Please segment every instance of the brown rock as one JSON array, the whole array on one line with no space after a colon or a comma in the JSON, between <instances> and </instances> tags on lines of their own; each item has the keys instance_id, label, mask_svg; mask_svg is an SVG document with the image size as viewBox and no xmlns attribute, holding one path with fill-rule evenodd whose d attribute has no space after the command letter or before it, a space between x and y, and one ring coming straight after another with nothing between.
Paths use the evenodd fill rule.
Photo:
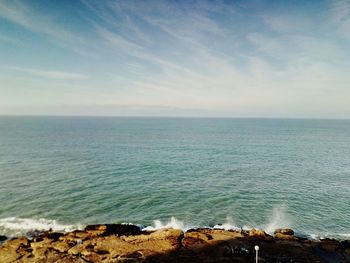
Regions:
<instances>
[{"instance_id":1,"label":"brown rock","mask_svg":"<svg viewBox=\"0 0 350 263\"><path fill-rule=\"evenodd\" d=\"M84 231L88 232L93 231L99 231L103 232L107 230L107 226L104 224L97 224L95 225L89 225L85 227Z\"/></svg>"},{"instance_id":2,"label":"brown rock","mask_svg":"<svg viewBox=\"0 0 350 263\"><path fill-rule=\"evenodd\" d=\"M209 243L201 238L195 237L192 236L194 235L188 235L187 237L186 235L182 241L182 245L187 249L193 250L197 250L207 246L209 245Z\"/></svg>"},{"instance_id":3,"label":"brown rock","mask_svg":"<svg viewBox=\"0 0 350 263\"><path fill-rule=\"evenodd\" d=\"M97 236L101 235L105 233L107 229L107 226L102 224L100 225L88 225L83 232L86 233L88 233L93 236Z\"/></svg>"},{"instance_id":4,"label":"brown rock","mask_svg":"<svg viewBox=\"0 0 350 263\"><path fill-rule=\"evenodd\" d=\"M44 262L52 262L52 263L56 262L62 258L62 254L55 250L51 248L47 248L47 250L45 252L44 258L42 258L46 261Z\"/></svg>"},{"instance_id":5,"label":"brown rock","mask_svg":"<svg viewBox=\"0 0 350 263\"><path fill-rule=\"evenodd\" d=\"M138 235L142 233L141 229L137 226L136 225L118 224L103 224L101 225L90 225L85 228L86 233L87 232L98 232L104 235L116 235L120 236L125 235Z\"/></svg>"},{"instance_id":6,"label":"brown rock","mask_svg":"<svg viewBox=\"0 0 350 263\"><path fill-rule=\"evenodd\" d=\"M275 235L278 234L293 236L294 235L294 231L291 229L276 229L274 232Z\"/></svg>"},{"instance_id":7,"label":"brown rock","mask_svg":"<svg viewBox=\"0 0 350 263\"><path fill-rule=\"evenodd\" d=\"M27 238L25 237L21 237L14 239L5 241L5 243L1 245L0 250L0 262L11 262L21 257L26 253L27 253L27 249L29 248L29 242Z\"/></svg>"},{"instance_id":8,"label":"brown rock","mask_svg":"<svg viewBox=\"0 0 350 263\"><path fill-rule=\"evenodd\" d=\"M256 229L255 228L251 229L248 233L248 236L251 237L256 237L261 238L268 237L268 233L267 235L263 230Z\"/></svg>"},{"instance_id":9,"label":"brown rock","mask_svg":"<svg viewBox=\"0 0 350 263\"><path fill-rule=\"evenodd\" d=\"M4 245L5 247L5 245L15 248L21 247L25 247L29 246L29 240L25 237L18 237L20 238L11 239L6 241Z\"/></svg>"},{"instance_id":10,"label":"brown rock","mask_svg":"<svg viewBox=\"0 0 350 263\"><path fill-rule=\"evenodd\" d=\"M334 252L338 250L341 246L339 242L335 240L329 239L326 239L322 240L321 244L321 248L326 251L329 252Z\"/></svg>"},{"instance_id":11,"label":"brown rock","mask_svg":"<svg viewBox=\"0 0 350 263\"><path fill-rule=\"evenodd\" d=\"M14 248L10 246L7 246L5 243L0 249L0 262L12 262L14 261L21 256L17 253L16 249L12 249Z\"/></svg>"},{"instance_id":12,"label":"brown rock","mask_svg":"<svg viewBox=\"0 0 350 263\"><path fill-rule=\"evenodd\" d=\"M211 243L216 240L221 241L227 240L231 240L236 238L240 238L244 236L242 232L241 231L237 231L229 230L230 231L222 230L211 230L209 233L212 238L213 241L208 241Z\"/></svg>"},{"instance_id":13,"label":"brown rock","mask_svg":"<svg viewBox=\"0 0 350 263\"><path fill-rule=\"evenodd\" d=\"M84 244L78 244L70 248L67 252L70 254L75 255L79 255L86 249Z\"/></svg>"},{"instance_id":14,"label":"brown rock","mask_svg":"<svg viewBox=\"0 0 350 263\"><path fill-rule=\"evenodd\" d=\"M28 254L23 255L21 258L14 262L33 263L37 263L40 261L36 259L35 259L34 255L30 253L26 253ZM0 262L2 262L1 260Z\"/></svg>"},{"instance_id":15,"label":"brown rock","mask_svg":"<svg viewBox=\"0 0 350 263\"><path fill-rule=\"evenodd\" d=\"M212 244L223 241L243 237L243 236L242 232L238 231L229 231L217 229L211 229L204 228L200 229L194 229L190 230L185 233L185 239L188 238L198 239L206 242L210 244Z\"/></svg>"},{"instance_id":16,"label":"brown rock","mask_svg":"<svg viewBox=\"0 0 350 263\"><path fill-rule=\"evenodd\" d=\"M86 261L91 262L101 262L103 258L103 256L99 255L98 254L93 252L90 252L85 254L81 257Z\"/></svg>"},{"instance_id":17,"label":"brown rock","mask_svg":"<svg viewBox=\"0 0 350 263\"><path fill-rule=\"evenodd\" d=\"M205 251L214 246L220 246L220 248L213 253L219 255L226 253L227 248L219 245L224 244L228 244L234 240L238 238L242 238L243 236L242 232L238 231L228 231L216 229L207 229L203 228L201 229L193 229L186 232L183 239L182 238L182 243L183 247L194 252L198 253L201 251ZM210 255L208 251L204 254Z\"/></svg>"},{"instance_id":18,"label":"brown rock","mask_svg":"<svg viewBox=\"0 0 350 263\"><path fill-rule=\"evenodd\" d=\"M277 239L290 240L297 240L299 239L294 236L292 235L287 235L280 233L276 233L274 237Z\"/></svg>"},{"instance_id":19,"label":"brown rock","mask_svg":"<svg viewBox=\"0 0 350 263\"><path fill-rule=\"evenodd\" d=\"M291 231L276 231L275 236L271 237L261 230L253 229L247 233L239 231L228 231L217 229L193 229L184 233L180 230L170 229L162 229L155 231L139 231L134 228L105 225L95 225L83 231L74 231L66 234L44 233L36 237L31 241L24 237L6 241L0 247L0 263L10 262L23 263L31 262L40 263L53 262L57 263L94 262L182 262L253 262L255 245L260 245L259 257L261 262L327 262L332 258L338 262L347 262L350 255L350 241L340 241L327 239L319 241L298 239L291 235ZM134 230L135 235L131 234Z\"/></svg>"},{"instance_id":20,"label":"brown rock","mask_svg":"<svg viewBox=\"0 0 350 263\"><path fill-rule=\"evenodd\" d=\"M38 242L31 242L30 245L32 250L32 254L33 254L35 258L40 259L45 259L47 250L49 250L53 241L52 239L45 238Z\"/></svg>"},{"instance_id":21,"label":"brown rock","mask_svg":"<svg viewBox=\"0 0 350 263\"><path fill-rule=\"evenodd\" d=\"M47 231L41 231L40 234L37 235L33 237L33 239L34 241L39 242L43 240L44 239L50 239L54 241L57 241L60 237L64 235L63 233L59 233Z\"/></svg>"},{"instance_id":22,"label":"brown rock","mask_svg":"<svg viewBox=\"0 0 350 263\"><path fill-rule=\"evenodd\" d=\"M75 245L73 242L65 241L56 241L51 244L52 248L62 253L65 253L66 252Z\"/></svg>"},{"instance_id":23,"label":"brown rock","mask_svg":"<svg viewBox=\"0 0 350 263\"><path fill-rule=\"evenodd\" d=\"M146 232L143 234L135 236L124 236L117 239L113 236L107 237L101 242L96 242L96 247L99 247L103 250L111 251L110 252L113 258L117 255L123 256L134 253L136 251L146 250L151 251L153 254L162 253L180 248L180 239L183 235L183 232L181 230L171 229L161 229L153 232Z\"/></svg>"}]
</instances>

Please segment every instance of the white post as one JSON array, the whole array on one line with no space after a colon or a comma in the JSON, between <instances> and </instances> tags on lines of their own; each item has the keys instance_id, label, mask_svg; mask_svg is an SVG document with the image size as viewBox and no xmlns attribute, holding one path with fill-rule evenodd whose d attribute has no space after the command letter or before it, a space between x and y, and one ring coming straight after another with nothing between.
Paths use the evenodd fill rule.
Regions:
<instances>
[{"instance_id":1,"label":"white post","mask_svg":"<svg viewBox=\"0 0 350 263\"><path fill-rule=\"evenodd\" d=\"M253 248L255 248L256 254L256 263L258 263L258 256L259 246L257 245Z\"/></svg>"}]
</instances>

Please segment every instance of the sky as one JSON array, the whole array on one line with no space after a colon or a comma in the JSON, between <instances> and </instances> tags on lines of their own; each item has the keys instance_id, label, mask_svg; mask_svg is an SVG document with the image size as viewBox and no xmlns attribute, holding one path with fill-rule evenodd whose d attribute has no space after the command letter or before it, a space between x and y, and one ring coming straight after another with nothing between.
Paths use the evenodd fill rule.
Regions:
<instances>
[{"instance_id":1,"label":"sky","mask_svg":"<svg viewBox=\"0 0 350 263\"><path fill-rule=\"evenodd\" d=\"M330 1L321 0L297 1L204 1L162 1L152 0L126 1L62 0L40 1L0 0L0 115L61 115L118 116L278 117L287 118L350 118L350 0Z\"/></svg>"}]
</instances>

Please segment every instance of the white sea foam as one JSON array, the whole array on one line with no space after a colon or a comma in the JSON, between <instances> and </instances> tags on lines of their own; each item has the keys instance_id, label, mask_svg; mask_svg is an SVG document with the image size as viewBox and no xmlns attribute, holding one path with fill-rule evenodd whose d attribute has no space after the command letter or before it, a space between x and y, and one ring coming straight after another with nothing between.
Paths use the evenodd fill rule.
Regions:
<instances>
[{"instance_id":1,"label":"white sea foam","mask_svg":"<svg viewBox=\"0 0 350 263\"><path fill-rule=\"evenodd\" d=\"M243 225L242 228L242 230L247 231L251 230L252 229L254 228L252 227L247 225Z\"/></svg>"},{"instance_id":2,"label":"white sea foam","mask_svg":"<svg viewBox=\"0 0 350 263\"><path fill-rule=\"evenodd\" d=\"M166 222L163 223L161 220L154 220L154 222L153 226L148 226L143 229L144 230L156 230L164 228L168 228L179 229L185 231L186 231L191 228L193 228L194 227L190 225L186 225L183 221L179 220L174 217L171 217L170 221Z\"/></svg>"},{"instance_id":3,"label":"white sea foam","mask_svg":"<svg viewBox=\"0 0 350 263\"><path fill-rule=\"evenodd\" d=\"M235 225L234 221L231 216L230 218L229 215L226 219L226 221L222 224L215 225L213 228L216 229L233 230L240 230L240 228Z\"/></svg>"},{"instance_id":4,"label":"white sea foam","mask_svg":"<svg viewBox=\"0 0 350 263\"><path fill-rule=\"evenodd\" d=\"M82 228L85 226L80 224L76 225L67 225L59 223L55 220L45 219L35 219L23 218L10 217L6 218L0 219L0 235L4 235L10 237L24 235L29 232L37 230L41 231L50 230L57 232L67 232ZM278 228L292 228L292 218L288 215L286 206L280 206L274 208L267 224L260 228L269 234L273 234L274 230ZM142 229L145 230L156 230L166 228L180 229L181 231L186 231L192 228L204 227L206 226L196 226L192 224L188 224L183 221L179 220L172 216L169 221L162 222L161 220L154 220L153 226L148 226ZM260 227L247 225L239 226L236 225L232 217L227 217L224 223L215 225L212 229L237 230L241 229L248 231L254 228L258 228ZM343 239L350 239L350 233L332 234L325 233L321 234L304 234L304 236L315 240L327 237Z\"/></svg>"},{"instance_id":5,"label":"white sea foam","mask_svg":"<svg viewBox=\"0 0 350 263\"><path fill-rule=\"evenodd\" d=\"M0 219L0 234L8 236L15 236L24 235L31 231L37 230L41 231L50 230L57 232L67 232L82 228L82 225L66 225L58 223L56 220L44 219L43 218L39 219L20 218L12 217Z\"/></svg>"},{"instance_id":6,"label":"white sea foam","mask_svg":"<svg viewBox=\"0 0 350 263\"><path fill-rule=\"evenodd\" d=\"M287 212L287 205L281 205L273 208L271 215L270 215L268 223L264 225L258 226L244 225L241 227L236 224L232 217L228 216L224 223L215 225L214 224L213 229L236 230L243 230L248 231L254 228L261 229L268 233L272 235L277 228L292 228L292 223L293 221L291 217ZM145 230L155 230L165 228L169 228L180 229L184 231L193 228L204 227L206 226L198 226L187 224L183 221L179 220L174 217L171 217L170 221L164 222L160 220L154 220L153 226L148 226L142 229Z\"/></svg>"},{"instance_id":7,"label":"white sea foam","mask_svg":"<svg viewBox=\"0 0 350 263\"><path fill-rule=\"evenodd\" d=\"M292 223L293 221L290 215L288 215L287 210L287 206L285 205L282 205L274 207L268 222L263 228L268 234L273 234L274 230L278 228L292 228Z\"/></svg>"},{"instance_id":8,"label":"white sea foam","mask_svg":"<svg viewBox=\"0 0 350 263\"><path fill-rule=\"evenodd\" d=\"M340 240L349 240L350 238L350 233L325 233L321 234L321 233L316 234L314 233L310 233L312 234L308 234L307 237L314 240L318 240L326 238L334 238Z\"/></svg>"},{"instance_id":9,"label":"white sea foam","mask_svg":"<svg viewBox=\"0 0 350 263\"><path fill-rule=\"evenodd\" d=\"M318 240L323 238L323 236L318 234L310 233L312 234L308 234L307 237L312 240Z\"/></svg>"}]
</instances>

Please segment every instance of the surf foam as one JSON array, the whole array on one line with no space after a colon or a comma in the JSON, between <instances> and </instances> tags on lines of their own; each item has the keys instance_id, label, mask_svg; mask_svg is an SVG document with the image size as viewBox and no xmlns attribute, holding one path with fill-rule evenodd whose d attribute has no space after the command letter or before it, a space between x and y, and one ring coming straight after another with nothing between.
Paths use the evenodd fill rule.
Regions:
<instances>
[{"instance_id":1,"label":"surf foam","mask_svg":"<svg viewBox=\"0 0 350 263\"><path fill-rule=\"evenodd\" d=\"M263 227L264 231L269 234L273 234L276 229L281 228L292 228L292 223L293 221L290 215L288 215L287 210L287 206L285 205L280 205L282 206L278 206L274 207L272 212L269 218L269 222L264 226Z\"/></svg>"},{"instance_id":2,"label":"surf foam","mask_svg":"<svg viewBox=\"0 0 350 263\"><path fill-rule=\"evenodd\" d=\"M81 229L84 227L81 225L66 225L58 223L56 220L44 219L45 218L35 219L10 217L9 217L7 218L0 219L0 234L8 236L15 236L24 235L29 232L37 230L40 231L50 230L57 232L67 232L72 231L77 229Z\"/></svg>"},{"instance_id":3,"label":"surf foam","mask_svg":"<svg viewBox=\"0 0 350 263\"><path fill-rule=\"evenodd\" d=\"M231 219L233 218L229 216L225 219L227 220L222 224L218 224L213 227L215 229L232 230L240 230L240 228L236 226L233 219Z\"/></svg>"},{"instance_id":4,"label":"surf foam","mask_svg":"<svg viewBox=\"0 0 350 263\"><path fill-rule=\"evenodd\" d=\"M160 229L167 228L179 229L183 231L187 231L188 229L193 228L193 226L184 224L184 221L179 220L174 217L171 217L170 221L166 222L163 223L161 220L154 220L153 223L154 223L153 226L148 226L142 229L145 230L156 230Z\"/></svg>"}]
</instances>

